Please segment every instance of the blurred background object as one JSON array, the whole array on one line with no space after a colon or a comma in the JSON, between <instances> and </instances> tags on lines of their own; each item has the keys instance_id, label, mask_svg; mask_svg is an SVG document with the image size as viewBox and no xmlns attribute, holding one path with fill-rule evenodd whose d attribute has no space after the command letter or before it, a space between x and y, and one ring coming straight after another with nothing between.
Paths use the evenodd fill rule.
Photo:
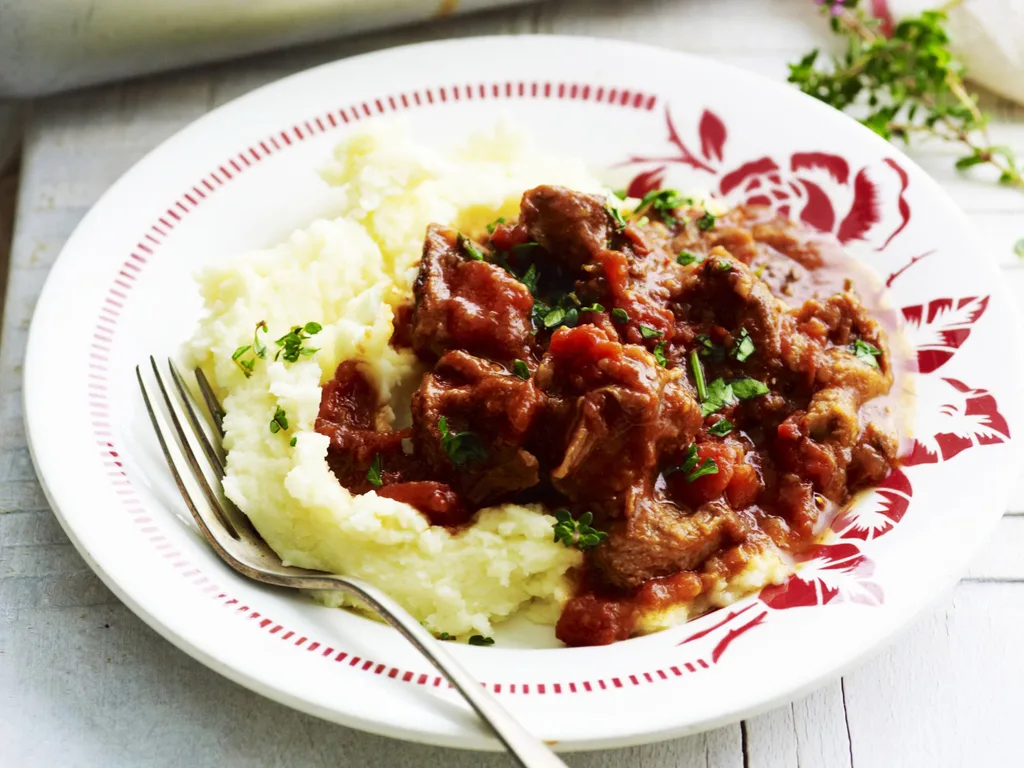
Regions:
<instances>
[{"instance_id":1,"label":"blurred background object","mask_svg":"<svg viewBox=\"0 0 1024 768\"><path fill-rule=\"evenodd\" d=\"M190 66L265 50L336 37L448 15L520 3L528 0L174 0L0 0L0 97L27 97L184 66Z\"/></svg>"}]
</instances>

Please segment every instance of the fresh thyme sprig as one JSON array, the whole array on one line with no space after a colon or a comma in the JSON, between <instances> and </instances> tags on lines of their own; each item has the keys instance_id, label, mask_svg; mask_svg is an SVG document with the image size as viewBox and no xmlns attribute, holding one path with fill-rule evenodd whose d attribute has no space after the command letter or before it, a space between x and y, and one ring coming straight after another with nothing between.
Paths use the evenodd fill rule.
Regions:
<instances>
[{"instance_id":1,"label":"fresh thyme sprig","mask_svg":"<svg viewBox=\"0 0 1024 768\"><path fill-rule=\"evenodd\" d=\"M946 12L962 0L952 0L940 9L906 17L895 24L889 37L883 33L881 22L857 6L857 0L823 0L823 11L829 14L832 31L846 41L846 51L833 59L830 66L820 67L819 50L812 51L790 67L789 81L797 85L801 90L842 111L854 107L866 108L868 112L861 122L888 140L901 139L908 144L913 136L929 136L964 146L965 154L955 162L959 170L985 165L996 168L1001 184L1024 191L1024 168L1011 147L993 145L987 129L990 117L977 108L977 97L969 92L963 83L964 67L950 51Z\"/></svg>"}]
</instances>

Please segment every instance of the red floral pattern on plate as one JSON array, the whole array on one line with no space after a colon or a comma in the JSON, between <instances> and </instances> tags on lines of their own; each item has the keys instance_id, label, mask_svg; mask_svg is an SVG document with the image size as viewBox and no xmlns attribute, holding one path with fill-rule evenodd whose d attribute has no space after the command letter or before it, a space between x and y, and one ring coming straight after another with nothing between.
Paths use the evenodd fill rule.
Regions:
<instances>
[{"instance_id":1,"label":"red floral pattern on plate","mask_svg":"<svg viewBox=\"0 0 1024 768\"><path fill-rule=\"evenodd\" d=\"M888 533L902 519L909 507L913 492L911 483L905 472L900 468L895 468L878 487L873 489L855 503L849 505L834 519L831 529L843 540L858 540L869 541Z\"/></svg>"},{"instance_id":2,"label":"red floral pattern on plate","mask_svg":"<svg viewBox=\"0 0 1024 768\"><path fill-rule=\"evenodd\" d=\"M918 371L922 373L931 373L949 361L970 335L972 326L983 314L988 305L989 297L972 297L956 299L948 298L935 299L926 304L907 306L902 309L905 335L917 350Z\"/></svg>"},{"instance_id":3,"label":"red floral pattern on plate","mask_svg":"<svg viewBox=\"0 0 1024 768\"><path fill-rule=\"evenodd\" d=\"M800 564L798 572L781 585L769 586L762 590L760 600L771 608L778 610L826 604L838 599L843 601L873 605L881 604L883 600L882 587L871 579L875 565L860 549L857 544L850 541L816 546L797 560Z\"/></svg>"},{"instance_id":4,"label":"red floral pattern on plate","mask_svg":"<svg viewBox=\"0 0 1024 768\"><path fill-rule=\"evenodd\" d=\"M889 158L855 169L840 155L818 151L798 152L783 160L765 156L730 166L723 164L728 133L724 122L713 112L704 109L698 125L701 158L691 151L683 140L670 112L666 107L667 140L674 154L658 156L632 156L624 164L652 166L634 176L626 188L631 197L641 197L647 192L660 188L669 165L680 164L714 175L718 180L718 192L733 202L769 206L780 214L801 220L822 231L834 234L840 242L863 241L882 251L910 223L911 211L905 198L909 177L896 161Z\"/></svg>"},{"instance_id":5,"label":"red floral pattern on plate","mask_svg":"<svg viewBox=\"0 0 1024 768\"><path fill-rule=\"evenodd\" d=\"M975 389L953 378L921 377L918 407L929 409L934 415L935 431L930 435L916 435L908 455L902 457L903 466L910 466L948 461L973 445L990 445L1004 442L1010 437L1009 428L1006 421L999 411L994 397L986 389Z\"/></svg>"}]
</instances>

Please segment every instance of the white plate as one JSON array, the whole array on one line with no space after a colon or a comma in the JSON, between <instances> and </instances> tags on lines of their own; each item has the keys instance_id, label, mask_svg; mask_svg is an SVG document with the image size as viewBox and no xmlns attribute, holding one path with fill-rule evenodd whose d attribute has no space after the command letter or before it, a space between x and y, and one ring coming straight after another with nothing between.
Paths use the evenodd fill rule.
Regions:
<instances>
[{"instance_id":1,"label":"white plate","mask_svg":"<svg viewBox=\"0 0 1024 768\"><path fill-rule=\"evenodd\" d=\"M584 157L613 185L664 183L721 192L732 201L762 199L835 233L887 280L920 362L914 448L904 467L834 524L835 543L819 548L789 583L673 630L600 648L453 647L454 651L532 731L566 749L618 746L681 735L751 715L825 682L895 633L957 577L997 522L1016 474L1022 421L1018 321L994 266L957 208L934 182L893 147L838 113L781 85L699 58L618 42L551 37L467 39L396 49L326 65L260 89L207 115L152 152L114 185L74 232L48 278L33 322L25 373L25 410L33 456L49 499L72 541L108 586L151 626L212 669L280 702L357 728L436 744L483 748L496 746L423 660L387 627L244 581L220 564L196 535L162 465L137 393L133 368L149 354L170 352L189 334L199 306L189 275L204 260L273 243L327 208L330 197L315 171L350 125L400 113L428 140L457 137L490 124L504 111L541 133L552 148Z\"/></svg>"}]
</instances>

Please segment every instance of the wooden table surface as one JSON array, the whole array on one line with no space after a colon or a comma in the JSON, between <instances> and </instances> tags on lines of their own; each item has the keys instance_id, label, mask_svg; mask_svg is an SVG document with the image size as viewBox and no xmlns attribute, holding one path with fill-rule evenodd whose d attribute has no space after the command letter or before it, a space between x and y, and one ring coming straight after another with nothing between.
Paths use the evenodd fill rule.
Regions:
<instances>
[{"instance_id":1,"label":"wooden table surface","mask_svg":"<svg viewBox=\"0 0 1024 768\"><path fill-rule=\"evenodd\" d=\"M787 62L829 37L810 0L599 0L565 0L468 17L40 100L29 107L0 358L0 765L72 767L235 766L415 766L451 768L510 765L509 758L418 746L363 734L289 710L227 681L179 651L142 623L102 585L65 537L40 491L26 446L21 407L21 368L31 313L48 270L77 223L108 186L155 145L214 107L264 83L321 62L407 42L479 34L545 32L625 38L695 52L784 79ZM1008 766L1024 764L1024 658L1019 641L1024 625L1024 486L1020 487L991 542L956 588L920 617L904 635L847 676L787 706L732 726L685 739L633 749L570 755L565 760L576 768L609 766L751 768L793 766ZM1024 267L1010 249L1024 233L1024 195L958 176L951 166L955 150L937 147L911 153L966 210L1003 266L1005 279L1024 304ZM1024 149L1024 109L990 99L996 142Z\"/></svg>"}]
</instances>

